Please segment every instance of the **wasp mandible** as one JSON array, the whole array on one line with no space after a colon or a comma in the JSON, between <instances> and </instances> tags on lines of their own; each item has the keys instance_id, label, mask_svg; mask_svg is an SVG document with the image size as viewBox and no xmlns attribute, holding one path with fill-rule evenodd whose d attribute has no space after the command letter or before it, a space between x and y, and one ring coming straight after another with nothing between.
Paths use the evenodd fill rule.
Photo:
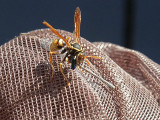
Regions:
<instances>
[{"instance_id":1,"label":"wasp mandible","mask_svg":"<svg viewBox=\"0 0 160 120\"><path fill-rule=\"evenodd\" d=\"M66 60L69 63L71 63L71 69L75 69L76 67L80 67L80 64L85 60L89 66L90 64L87 58L91 57L94 58L98 59L102 59L101 57L95 56L86 56L85 51L84 53L83 49L80 44L80 32L81 16L81 12L79 7L77 7L75 11L74 19L75 31L74 29L75 41L77 42L70 42L71 38L70 36L65 39L59 32L48 23L45 21L44 20L43 24L49 27L53 33L57 35L60 39L56 39L52 40L51 44L50 45L50 49L49 56L50 62L52 69L52 79L54 75L54 68L52 64L52 59L51 55L54 54L62 54L66 53L64 58L63 59L60 64L60 70L66 81L68 86L70 85L70 83L64 73L62 67L63 64ZM63 50L60 52L57 51L61 49Z\"/></svg>"}]
</instances>

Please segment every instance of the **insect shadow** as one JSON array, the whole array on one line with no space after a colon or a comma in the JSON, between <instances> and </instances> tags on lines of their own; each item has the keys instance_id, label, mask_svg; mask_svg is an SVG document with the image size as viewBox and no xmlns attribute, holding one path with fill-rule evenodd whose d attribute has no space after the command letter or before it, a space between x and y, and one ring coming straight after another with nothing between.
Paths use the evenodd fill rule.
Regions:
<instances>
[{"instance_id":1,"label":"insect shadow","mask_svg":"<svg viewBox=\"0 0 160 120\"><path fill-rule=\"evenodd\" d=\"M60 70L57 68L60 67L55 64L52 65L56 66L53 68L55 69L53 79L52 76L52 69L50 63L45 61L40 62L36 67L35 70L36 77L38 81L36 82L41 81L44 83L43 87L47 87L49 86L53 88L61 89L67 86L64 76L62 75ZM68 70L69 68L65 66L64 69L64 73L67 74L68 72ZM70 76L69 78L68 78L70 82L71 80Z\"/></svg>"},{"instance_id":2,"label":"insect shadow","mask_svg":"<svg viewBox=\"0 0 160 120\"><path fill-rule=\"evenodd\" d=\"M25 87L28 88L24 90L21 96L16 102L20 102L35 96L40 96L38 95L45 96L47 94L54 98L57 98L57 94L61 93L65 86L67 86L66 82L63 77L63 76L60 71L56 71L56 72L53 79L51 79L52 77L52 69L49 62L44 61L39 63L38 64L34 70L33 70L32 74L32 78L28 79L30 80L30 86L28 87L29 86Z\"/></svg>"}]
</instances>

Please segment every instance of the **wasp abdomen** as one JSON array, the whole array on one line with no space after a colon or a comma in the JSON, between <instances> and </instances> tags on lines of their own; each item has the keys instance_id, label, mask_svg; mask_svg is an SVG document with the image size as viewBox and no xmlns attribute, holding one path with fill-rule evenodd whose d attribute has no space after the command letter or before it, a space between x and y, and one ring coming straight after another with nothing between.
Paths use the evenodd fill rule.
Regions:
<instances>
[{"instance_id":1,"label":"wasp abdomen","mask_svg":"<svg viewBox=\"0 0 160 120\"><path fill-rule=\"evenodd\" d=\"M64 41L61 39L57 39L53 40L50 46L50 50L52 51L56 51L61 49L66 45Z\"/></svg>"},{"instance_id":2,"label":"wasp abdomen","mask_svg":"<svg viewBox=\"0 0 160 120\"><path fill-rule=\"evenodd\" d=\"M55 51L59 50L58 47L58 39L52 40L52 43L50 45L50 51Z\"/></svg>"}]
</instances>

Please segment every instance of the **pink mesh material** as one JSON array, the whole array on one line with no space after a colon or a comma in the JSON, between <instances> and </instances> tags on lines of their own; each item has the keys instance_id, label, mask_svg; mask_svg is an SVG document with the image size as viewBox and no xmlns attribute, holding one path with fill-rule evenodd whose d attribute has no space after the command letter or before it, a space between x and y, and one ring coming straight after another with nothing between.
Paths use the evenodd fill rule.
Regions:
<instances>
[{"instance_id":1,"label":"pink mesh material","mask_svg":"<svg viewBox=\"0 0 160 120\"><path fill-rule=\"evenodd\" d=\"M57 37L48 29L42 29L40 30L36 30L19 36L0 47L0 114L0 120L12 120L32 119L62 120L60 119L67 120L75 119L82 120L103 120L156 120L160 120L160 66L142 54L136 51L127 49L110 43L99 42L91 43L81 37L81 44L87 55L93 55L103 57L103 60L89 58L91 65L89 67L85 61L82 65L83 67L87 68L97 75L112 83L117 88L112 89L107 86L97 78L91 74L85 71L81 72L79 69L71 70L70 65L66 63L64 67L64 73L72 83L68 88L66 81L60 71L59 64L63 58L63 55L53 55L53 64L55 72L53 80L50 80L52 71L49 60L47 51L40 45L43 39L56 39ZM63 37L74 36L70 33L62 30L59 30Z\"/></svg>"}]
</instances>

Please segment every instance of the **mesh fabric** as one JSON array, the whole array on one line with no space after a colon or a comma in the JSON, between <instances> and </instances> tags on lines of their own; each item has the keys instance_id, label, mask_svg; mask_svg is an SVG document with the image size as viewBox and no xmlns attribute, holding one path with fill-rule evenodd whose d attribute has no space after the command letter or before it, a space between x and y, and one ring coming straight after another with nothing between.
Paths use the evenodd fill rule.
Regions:
<instances>
[{"instance_id":1,"label":"mesh fabric","mask_svg":"<svg viewBox=\"0 0 160 120\"><path fill-rule=\"evenodd\" d=\"M59 119L67 120L74 119L111 120L160 120L160 66L142 54L136 51L127 49L110 43L99 42L91 43L81 37L81 44L87 55L101 56L104 60L100 60L92 58L88 58L91 64L89 67L86 62L83 62L82 66L89 69L97 75L110 82L116 87L112 89L107 86L97 78L91 74L85 71L80 71L79 69L71 70L69 64L65 64L63 67L65 74L71 83L71 85L67 87L66 81L60 71L59 64L63 58L63 55L52 55L54 70L54 77L51 81L51 75L52 71L49 60L47 50L43 49L41 45L43 40L52 39L58 39L49 29L42 29L23 34L17 37L0 47L0 120L11 119L19 120L26 119L54 119L61 120ZM59 30L63 37L74 36L70 33L62 30Z\"/></svg>"}]
</instances>

